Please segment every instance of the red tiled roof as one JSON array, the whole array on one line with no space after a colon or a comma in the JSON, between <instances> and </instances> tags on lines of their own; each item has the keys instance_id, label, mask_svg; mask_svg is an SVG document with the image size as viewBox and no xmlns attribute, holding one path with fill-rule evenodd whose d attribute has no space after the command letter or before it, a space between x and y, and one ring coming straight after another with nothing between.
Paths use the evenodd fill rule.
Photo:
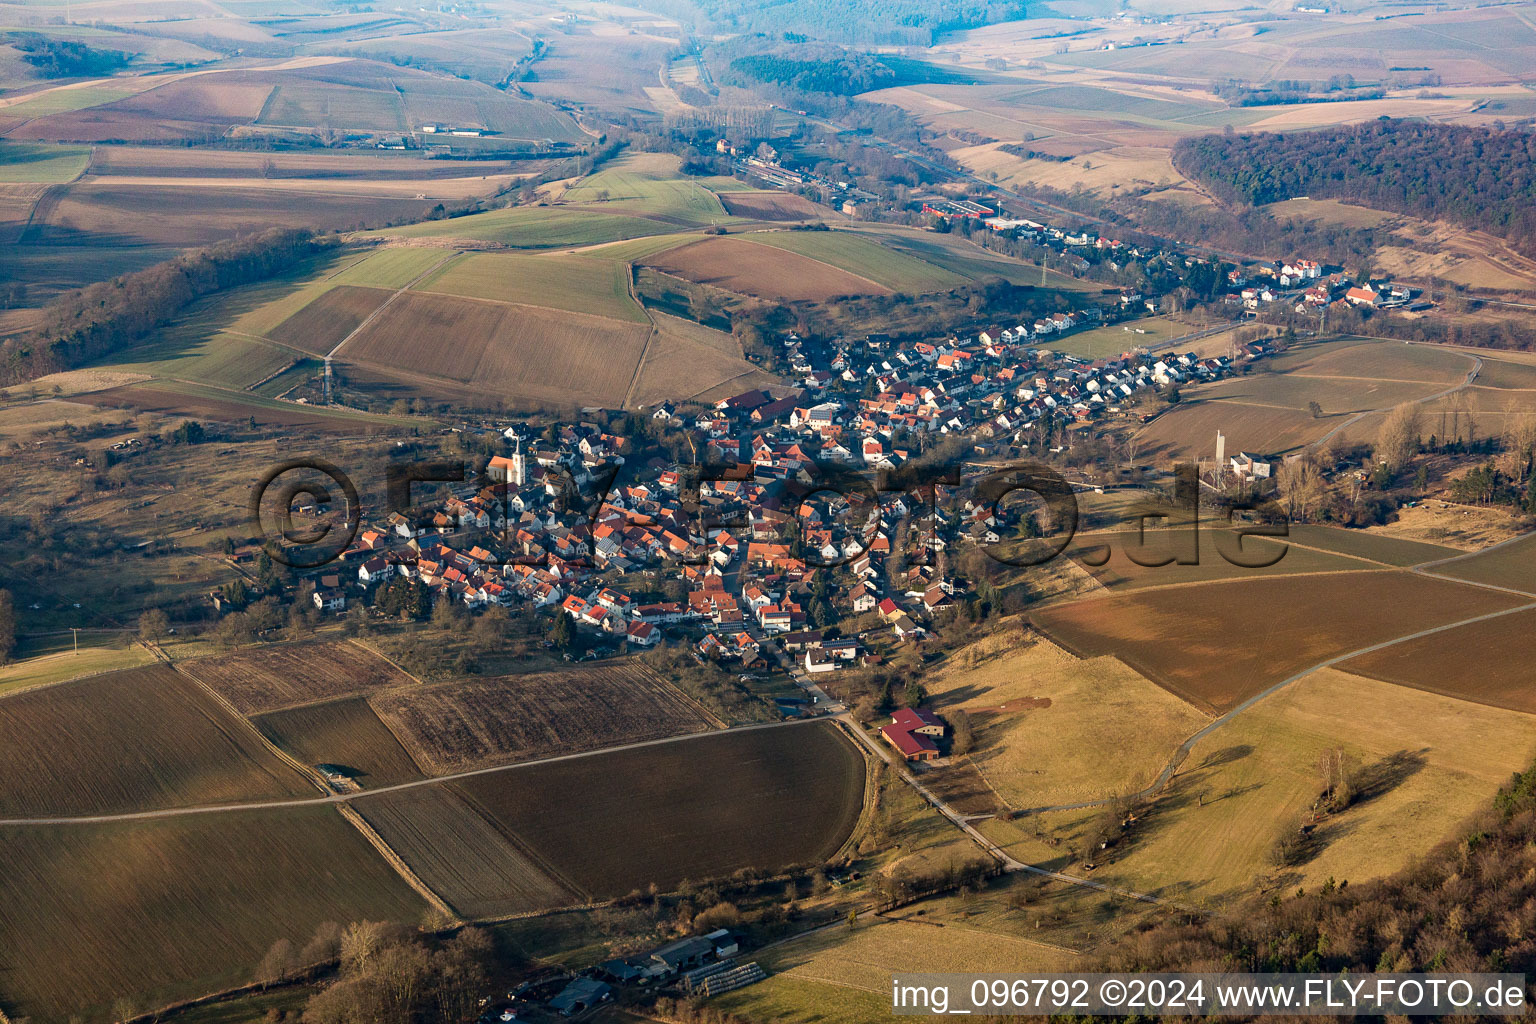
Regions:
<instances>
[{"instance_id":1,"label":"red tiled roof","mask_svg":"<svg viewBox=\"0 0 1536 1024\"><path fill-rule=\"evenodd\" d=\"M920 734L913 733L903 728L894 725L884 727L881 731L886 738L899 752L908 757L923 752L938 752L938 747L928 738Z\"/></svg>"}]
</instances>

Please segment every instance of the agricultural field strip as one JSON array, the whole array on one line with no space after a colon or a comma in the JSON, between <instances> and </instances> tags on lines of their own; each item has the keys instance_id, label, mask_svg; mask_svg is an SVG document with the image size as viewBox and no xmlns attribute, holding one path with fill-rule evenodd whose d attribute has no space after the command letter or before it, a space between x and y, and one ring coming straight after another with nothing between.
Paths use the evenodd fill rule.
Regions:
<instances>
[{"instance_id":1,"label":"agricultural field strip","mask_svg":"<svg viewBox=\"0 0 1536 1024\"><path fill-rule=\"evenodd\" d=\"M1439 392L1411 400L1415 404L1427 404L1470 388L1485 364L1482 358L1469 352L1457 352L1473 360L1474 364L1463 381ZM1323 446L1336 435L1381 409L1363 411L1352 416L1343 423L1335 427L1308 446L1315 448ZM1405 344L1419 344L1413 341Z\"/></svg>"},{"instance_id":2,"label":"agricultural field strip","mask_svg":"<svg viewBox=\"0 0 1536 1024\"><path fill-rule=\"evenodd\" d=\"M850 269L842 268L823 260L783 247L774 246L814 263L824 266L832 270L851 275L865 281L878 288L888 288L879 282L865 275ZM752 242L759 245L772 245L768 243L752 239L749 234L735 236L744 241Z\"/></svg>"},{"instance_id":3,"label":"agricultural field strip","mask_svg":"<svg viewBox=\"0 0 1536 1024\"><path fill-rule=\"evenodd\" d=\"M125 821L148 820L191 815L231 813L254 810L294 808L330 804L345 804L369 797L458 781L469 778L640 748L734 733L817 723L821 719L791 719L791 720L733 727L728 730L712 730L607 747L527 761L478 769L391 785L353 793L343 793L307 799L274 800L89 816L0 819L0 826L36 826L107 823Z\"/></svg>"},{"instance_id":4,"label":"agricultural field strip","mask_svg":"<svg viewBox=\"0 0 1536 1024\"><path fill-rule=\"evenodd\" d=\"M1180 745L1158 776L1147 788L1128 796L1135 801L1154 795L1170 781L1179 766L1197 743L1229 722L1238 715L1273 694L1320 670L1334 667L1346 661L1404 643L1505 616L1536 609L1536 601L1428 628L1342 653L1306 667L1244 700L1227 712L1215 718ZM1106 805L1118 797L1063 805L1048 805L1025 809L1024 814L1079 810ZM1193 585L1221 585L1219 581ZM1449 578L1451 582L1464 583L1468 581ZM1489 589L1504 590L1508 588L1494 587Z\"/></svg>"},{"instance_id":5,"label":"agricultural field strip","mask_svg":"<svg viewBox=\"0 0 1536 1024\"><path fill-rule=\"evenodd\" d=\"M456 249L450 251L440 260L429 267L416 277L398 289L323 357L327 360L335 357L346 344L362 332L402 295L450 262L460 257L463 254Z\"/></svg>"},{"instance_id":6,"label":"agricultural field strip","mask_svg":"<svg viewBox=\"0 0 1536 1024\"><path fill-rule=\"evenodd\" d=\"M1441 559L1433 560L1408 567L1409 571L1420 575L1523 597L1536 598L1536 593L1490 583L1471 580L1430 571L1430 567L1446 565L1473 558L1486 555L1536 536L1536 530L1513 536L1483 549L1471 551Z\"/></svg>"}]
</instances>

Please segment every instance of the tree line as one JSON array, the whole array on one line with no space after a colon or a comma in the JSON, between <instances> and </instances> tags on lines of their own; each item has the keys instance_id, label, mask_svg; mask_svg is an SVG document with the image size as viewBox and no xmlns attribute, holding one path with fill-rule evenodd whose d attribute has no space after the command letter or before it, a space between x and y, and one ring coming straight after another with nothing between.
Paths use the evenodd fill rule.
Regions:
<instances>
[{"instance_id":1,"label":"tree line","mask_svg":"<svg viewBox=\"0 0 1536 1024\"><path fill-rule=\"evenodd\" d=\"M48 306L38 327L0 345L0 383L8 384L75 367L124 348L170 320L195 299L239 285L270 278L339 243L335 236L317 236L306 230L274 228L253 236L219 243L142 270L65 293Z\"/></svg>"},{"instance_id":2,"label":"tree line","mask_svg":"<svg viewBox=\"0 0 1536 1024\"><path fill-rule=\"evenodd\" d=\"M1372 122L1297 133L1226 133L1185 138L1174 147L1171 158L1180 172L1199 181L1224 203L1255 206L1303 196L1338 199L1427 219L1441 219L1501 236L1525 251L1536 251L1536 136L1528 132L1383 119Z\"/></svg>"},{"instance_id":3,"label":"tree line","mask_svg":"<svg viewBox=\"0 0 1536 1024\"><path fill-rule=\"evenodd\" d=\"M701 17L720 35L766 33L793 43L814 39L852 44L931 46L942 33L1024 18L1028 14L1025 0L792 0L768 5L756 0L667 0L657 6L668 13L691 22Z\"/></svg>"},{"instance_id":4,"label":"tree line","mask_svg":"<svg viewBox=\"0 0 1536 1024\"><path fill-rule=\"evenodd\" d=\"M46 78L81 77L111 74L129 64L129 54L118 51L93 49L78 41L51 38L35 32L11 32L6 41L22 54L22 59L38 70L39 75Z\"/></svg>"}]
</instances>

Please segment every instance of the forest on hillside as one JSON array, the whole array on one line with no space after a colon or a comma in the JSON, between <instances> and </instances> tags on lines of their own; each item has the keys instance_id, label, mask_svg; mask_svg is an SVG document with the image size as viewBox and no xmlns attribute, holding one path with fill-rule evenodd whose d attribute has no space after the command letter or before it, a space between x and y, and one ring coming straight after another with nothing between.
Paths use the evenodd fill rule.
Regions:
<instances>
[{"instance_id":1,"label":"forest on hillside","mask_svg":"<svg viewBox=\"0 0 1536 1024\"><path fill-rule=\"evenodd\" d=\"M1173 150L1173 164L1226 204L1255 206L1298 197L1331 198L1426 219L1440 219L1500 236L1525 252L1536 252L1536 136L1529 132L1383 119L1363 124L1292 133L1241 133L1197 136L1181 140Z\"/></svg>"},{"instance_id":2,"label":"forest on hillside","mask_svg":"<svg viewBox=\"0 0 1536 1024\"><path fill-rule=\"evenodd\" d=\"M337 245L335 236L316 237L309 231L277 228L194 251L134 273L65 293L48 306L38 327L0 343L0 384L10 384L81 365L128 346L169 321L195 299L228 288L269 278Z\"/></svg>"}]
</instances>

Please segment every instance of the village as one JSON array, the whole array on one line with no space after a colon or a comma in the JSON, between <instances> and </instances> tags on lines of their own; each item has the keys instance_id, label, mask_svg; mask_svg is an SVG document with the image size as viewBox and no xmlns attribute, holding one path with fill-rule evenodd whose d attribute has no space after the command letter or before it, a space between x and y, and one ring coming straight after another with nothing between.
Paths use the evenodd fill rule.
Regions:
<instances>
[{"instance_id":1,"label":"village","mask_svg":"<svg viewBox=\"0 0 1536 1024\"><path fill-rule=\"evenodd\" d=\"M877 335L826 350L806 348L792 333L781 338L785 360L802 374L803 390L779 397L757 388L687 412L664 403L645 413L660 428L703 438L695 464L668 460L591 422L555 423L536 434L528 423L496 428L488 438L506 452L471 468L478 477L413 508L367 513L352 545L314 575L313 603L323 613L338 614L359 603L390 615L448 600L469 609L524 608L549 620L549 647L571 660L644 650L665 642L687 643L695 658L747 673L785 669L808 696L778 702L785 715L843 711L815 683L844 669L875 664L894 646L925 642L941 612L965 598L966 584L947 571L944 553L959 545L984 546L1027 534L1018 512L964 497L959 487L877 491L872 483L941 448L961 461L1026 457L1099 420L1135 417L1182 385L1222 379L1266 348L1252 343L1232 357L1136 352L1094 362L1053 352L1040 342L1098 317L1061 314L934 342L899 343ZM932 753L920 729L886 734L903 756L921 761ZM866 482L834 485L835 473Z\"/></svg>"}]
</instances>

